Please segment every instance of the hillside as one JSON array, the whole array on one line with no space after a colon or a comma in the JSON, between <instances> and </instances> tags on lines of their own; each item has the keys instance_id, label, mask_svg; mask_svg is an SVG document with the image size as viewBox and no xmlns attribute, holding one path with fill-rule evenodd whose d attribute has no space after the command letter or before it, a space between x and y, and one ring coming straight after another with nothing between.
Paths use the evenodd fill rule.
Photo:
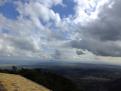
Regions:
<instances>
[{"instance_id":1,"label":"hillside","mask_svg":"<svg viewBox=\"0 0 121 91\"><path fill-rule=\"evenodd\" d=\"M10 74L0 73L0 91L50 91L50 90L40 85L38 85L38 84L31 81L19 75Z\"/></svg>"}]
</instances>

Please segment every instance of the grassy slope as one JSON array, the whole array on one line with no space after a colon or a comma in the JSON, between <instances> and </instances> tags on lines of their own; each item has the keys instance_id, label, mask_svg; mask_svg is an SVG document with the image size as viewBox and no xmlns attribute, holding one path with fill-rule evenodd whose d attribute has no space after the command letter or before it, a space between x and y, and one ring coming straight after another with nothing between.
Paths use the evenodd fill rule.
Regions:
<instances>
[{"instance_id":1,"label":"grassy slope","mask_svg":"<svg viewBox=\"0 0 121 91\"><path fill-rule=\"evenodd\" d=\"M1 89L4 89L3 90L4 91L4 90L7 91L51 91L47 89L46 88L35 83L19 75L10 74L0 73L0 79ZM1 87L4 86L4 88ZM0 90L1 91L2 91L2 90Z\"/></svg>"}]
</instances>

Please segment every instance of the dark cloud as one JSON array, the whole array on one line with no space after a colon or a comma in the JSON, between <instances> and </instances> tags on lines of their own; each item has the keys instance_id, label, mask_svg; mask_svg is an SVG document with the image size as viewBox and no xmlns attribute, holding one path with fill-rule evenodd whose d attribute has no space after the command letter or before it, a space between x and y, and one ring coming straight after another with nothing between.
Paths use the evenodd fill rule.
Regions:
<instances>
[{"instance_id":1,"label":"dark cloud","mask_svg":"<svg viewBox=\"0 0 121 91\"><path fill-rule=\"evenodd\" d=\"M92 23L88 26L86 27L84 32L83 33L82 32L83 36L88 36L92 38L95 38L102 41L112 41L121 40L121 35L120 37L121 33L121 23L117 22L119 21L114 22L116 21L104 20L100 19L102 20L97 20L96 22Z\"/></svg>"},{"instance_id":2,"label":"dark cloud","mask_svg":"<svg viewBox=\"0 0 121 91\"><path fill-rule=\"evenodd\" d=\"M77 50L76 53L78 55L83 55L85 53L80 50Z\"/></svg>"},{"instance_id":3,"label":"dark cloud","mask_svg":"<svg viewBox=\"0 0 121 91\"><path fill-rule=\"evenodd\" d=\"M55 50L54 54L51 56L55 59L60 59L62 57L62 53L58 50Z\"/></svg>"},{"instance_id":4,"label":"dark cloud","mask_svg":"<svg viewBox=\"0 0 121 91\"><path fill-rule=\"evenodd\" d=\"M79 41L75 40L70 42L69 45L70 46L74 48L83 49L84 51L87 50L97 55L106 56L114 56L112 57L119 56L117 57L121 56L121 47L112 42L101 42L101 41L86 39L88 40L83 40Z\"/></svg>"},{"instance_id":5,"label":"dark cloud","mask_svg":"<svg viewBox=\"0 0 121 91\"><path fill-rule=\"evenodd\" d=\"M88 26L85 27L83 32L81 32L84 36L88 36L94 38L104 41L112 41L121 40L121 14L120 9L121 11L121 7L120 5L121 1L117 0L119 1L113 1L115 2L112 6L112 8L107 7L107 5L103 6L105 7L101 9L103 10L99 13L99 19L98 19L94 21L89 23Z\"/></svg>"},{"instance_id":6,"label":"dark cloud","mask_svg":"<svg viewBox=\"0 0 121 91\"><path fill-rule=\"evenodd\" d=\"M120 44L121 38L121 14L120 9L121 11L121 4L120 6L121 1L119 0L115 0L117 1L112 0L111 4L112 3L113 3L111 7L107 7L109 6L106 4L104 6L101 10L101 11L98 16L99 18L93 21L88 23L89 24L85 26L79 30L79 32L81 35L82 40L74 40L69 43L70 46L71 44L71 47L80 49L87 50L97 55L105 56L120 57L121 55L121 48Z\"/></svg>"}]
</instances>

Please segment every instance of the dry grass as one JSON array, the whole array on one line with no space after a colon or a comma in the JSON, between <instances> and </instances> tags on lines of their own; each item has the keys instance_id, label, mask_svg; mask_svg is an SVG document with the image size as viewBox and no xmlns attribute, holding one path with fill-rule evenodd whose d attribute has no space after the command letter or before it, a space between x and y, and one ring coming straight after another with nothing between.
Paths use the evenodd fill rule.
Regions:
<instances>
[{"instance_id":1,"label":"dry grass","mask_svg":"<svg viewBox=\"0 0 121 91\"><path fill-rule=\"evenodd\" d=\"M50 90L42 86L27 79L23 77L18 75L10 74L0 73L0 85L1 89L2 89L4 90L0 90L1 91L50 91ZM4 88L2 88L3 85Z\"/></svg>"}]
</instances>

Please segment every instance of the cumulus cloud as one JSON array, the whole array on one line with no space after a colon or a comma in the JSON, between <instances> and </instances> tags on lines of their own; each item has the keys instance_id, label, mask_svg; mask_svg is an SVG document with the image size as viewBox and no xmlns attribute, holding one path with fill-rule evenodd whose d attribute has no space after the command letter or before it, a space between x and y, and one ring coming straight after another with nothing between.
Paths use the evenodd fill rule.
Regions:
<instances>
[{"instance_id":1,"label":"cumulus cloud","mask_svg":"<svg viewBox=\"0 0 121 91\"><path fill-rule=\"evenodd\" d=\"M121 16L120 10L121 8L119 4L120 2L119 0L115 1L112 0L110 3L114 2L113 3L112 8L108 7L109 3L104 5L100 10L100 13L98 15L98 19L96 19L92 21L87 23L88 24L84 26L80 26L80 30L78 31L81 36L82 40L80 41L77 40L71 41L70 45L75 48L83 49L86 50L90 51L95 54L97 55L106 56L114 56L112 57L116 56L120 57L121 55L121 46L119 45L121 40L121 36L120 38L121 32L121 25L120 21L121 19L120 14ZM117 42L118 40L118 44Z\"/></svg>"},{"instance_id":2,"label":"cumulus cloud","mask_svg":"<svg viewBox=\"0 0 121 91\"><path fill-rule=\"evenodd\" d=\"M0 14L0 55L15 56L36 57L44 58L49 59L68 59L68 60L81 58L82 55L88 55L105 56L120 57L121 55L121 36L120 38L121 32L121 15L120 11L121 7L120 5L121 1L119 0L116 1L112 0L105 0L108 1L104 3L104 0L98 0L101 2L93 2L94 4L93 3L90 9L89 5L84 1L86 0L74 0L75 4L76 3L74 8L76 13L72 16L65 17L61 17L59 13L54 11L52 8L54 6L59 5L63 7L63 0L22 0L18 1L17 0L13 1L9 1L12 2L16 5L16 9L19 14L19 15L16 20L12 20L6 17L1 13ZM95 5L97 6L92 6Z\"/></svg>"},{"instance_id":3,"label":"cumulus cloud","mask_svg":"<svg viewBox=\"0 0 121 91\"><path fill-rule=\"evenodd\" d=\"M0 15L0 32L1 38L0 36L1 42L0 48L1 54L1 55L18 56L22 56L47 58L51 58L51 54L52 54L55 52L56 48L59 48L64 40L63 32L59 31L58 27L60 27L59 24L60 23L62 22L60 17L59 14L54 12L51 8L52 7L47 5L53 5L62 4L62 0L47 0L43 1L41 0L37 0L33 2L33 0L29 0L31 1L25 2L17 1L13 2L17 7L17 11L20 15L18 16L16 20L13 20L9 19L1 14ZM51 50L52 49L54 50Z\"/></svg>"}]
</instances>

